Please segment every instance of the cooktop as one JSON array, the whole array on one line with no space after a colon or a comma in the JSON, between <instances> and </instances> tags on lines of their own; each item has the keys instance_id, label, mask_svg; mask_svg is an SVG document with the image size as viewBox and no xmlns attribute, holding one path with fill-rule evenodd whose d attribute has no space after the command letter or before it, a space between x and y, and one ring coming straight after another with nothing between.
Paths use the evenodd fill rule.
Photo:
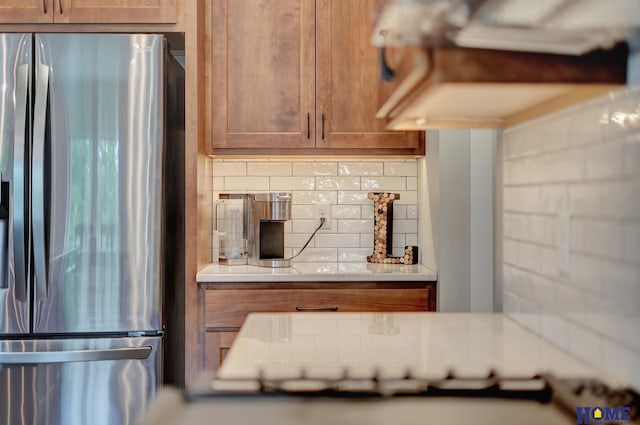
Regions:
<instances>
[{"instance_id":1,"label":"cooktop","mask_svg":"<svg viewBox=\"0 0 640 425\"><path fill-rule=\"evenodd\" d=\"M473 424L482 425L511 424L640 424L640 396L633 388L612 388L597 379L561 379L549 374L520 377L499 375L494 371L482 377L460 376L451 371L445 377L431 378L412 376L410 372L398 379L382 378L378 373L366 379L350 377L347 371L338 379L313 378L302 371L299 376L289 379L269 379L262 376L257 379L213 379L209 385L184 394L185 410L181 420L191 424L208 423L200 421L216 416L221 422L275 424L281 425L298 423L311 424Z\"/></svg>"}]
</instances>

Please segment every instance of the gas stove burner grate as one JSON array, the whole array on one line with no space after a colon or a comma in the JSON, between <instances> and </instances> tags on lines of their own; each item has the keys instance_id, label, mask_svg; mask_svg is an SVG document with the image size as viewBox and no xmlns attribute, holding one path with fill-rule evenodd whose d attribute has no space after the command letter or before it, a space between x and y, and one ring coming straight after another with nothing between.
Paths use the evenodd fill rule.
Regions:
<instances>
[{"instance_id":1,"label":"gas stove burner grate","mask_svg":"<svg viewBox=\"0 0 640 425\"><path fill-rule=\"evenodd\" d=\"M481 377L459 376L451 370L445 377L427 378L414 376L410 371L403 376L396 378L383 377L378 371L368 378L352 377L346 369L339 378L323 378L311 377L303 369L296 377L283 379L267 378L263 372L255 379L214 379L210 387L205 391L191 392L186 396L190 400L195 401L202 398L219 397L271 397L338 398L347 399L351 398L382 399L409 397L445 397L487 399L518 400L537 402L542 404L555 403L571 415L575 415L577 406L606 406L611 407L622 406L629 407L629 414L632 422L640 419L640 395L632 388L611 388L598 379L560 379L551 374L542 374L520 377L502 376L494 370Z\"/></svg>"}]
</instances>

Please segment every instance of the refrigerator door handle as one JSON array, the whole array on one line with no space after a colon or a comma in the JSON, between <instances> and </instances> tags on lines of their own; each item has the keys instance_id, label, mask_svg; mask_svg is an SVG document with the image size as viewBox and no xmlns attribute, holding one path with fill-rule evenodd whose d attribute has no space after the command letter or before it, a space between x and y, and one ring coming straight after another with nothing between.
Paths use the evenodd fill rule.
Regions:
<instances>
[{"instance_id":1,"label":"refrigerator door handle","mask_svg":"<svg viewBox=\"0 0 640 425\"><path fill-rule=\"evenodd\" d=\"M16 103L14 137L14 157L13 184L11 190L13 209L13 246L15 278L15 295L16 299L23 302L27 301L26 257L25 250L25 159L27 120L28 88L29 74L29 64L18 66L16 80Z\"/></svg>"},{"instance_id":2,"label":"refrigerator door handle","mask_svg":"<svg viewBox=\"0 0 640 425\"><path fill-rule=\"evenodd\" d=\"M134 347L89 350L51 351L25 352L0 352L0 365L15 364L42 364L99 361L110 360L120 360L143 359L148 358L152 350L152 346Z\"/></svg>"},{"instance_id":3,"label":"refrigerator door handle","mask_svg":"<svg viewBox=\"0 0 640 425\"><path fill-rule=\"evenodd\" d=\"M32 185L32 218L34 251L35 287L37 299L41 301L47 296L46 243L44 186L45 182L44 170L45 162L45 135L49 77L49 67L39 63L36 75L36 91L34 109Z\"/></svg>"}]
</instances>

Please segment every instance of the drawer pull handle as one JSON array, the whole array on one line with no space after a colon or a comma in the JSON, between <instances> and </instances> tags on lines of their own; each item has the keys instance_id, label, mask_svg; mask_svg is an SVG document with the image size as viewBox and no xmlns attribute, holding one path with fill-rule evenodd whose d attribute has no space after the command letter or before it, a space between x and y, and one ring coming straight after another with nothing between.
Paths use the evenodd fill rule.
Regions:
<instances>
[{"instance_id":1,"label":"drawer pull handle","mask_svg":"<svg viewBox=\"0 0 640 425\"><path fill-rule=\"evenodd\" d=\"M297 306L295 311L338 311L338 307L337 306L329 307L305 307Z\"/></svg>"}]
</instances>

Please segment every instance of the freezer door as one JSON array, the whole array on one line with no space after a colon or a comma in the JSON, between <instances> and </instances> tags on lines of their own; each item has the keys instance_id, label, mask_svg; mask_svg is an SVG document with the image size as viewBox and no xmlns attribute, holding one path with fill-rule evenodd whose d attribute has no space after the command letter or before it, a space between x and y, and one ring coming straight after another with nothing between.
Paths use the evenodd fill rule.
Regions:
<instances>
[{"instance_id":1,"label":"freezer door","mask_svg":"<svg viewBox=\"0 0 640 425\"><path fill-rule=\"evenodd\" d=\"M142 416L146 407L155 394L158 385L161 381L160 370L162 347L162 338L123 338L117 339L52 340L0 341L0 425L127 425L137 423Z\"/></svg>"},{"instance_id":2,"label":"freezer door","mask_svg":"<svg viewBox=\"0 0 640 425\"><path fill-rule=\"evenodd\" d=\"M155 35L95 34L37 34L35 38L36 93L34 107L32 203L34 269L34 333L90 332L117 332L135 330L156 330L161 328L162 253L163 133L163 63L164 37Z\"/></svg>"},{"instance_id":3,"label":"freezer door","mask_svg":"<svg viewBox=\"0 0 640 425\"><path fill-rule=\"evenodd\" d=\"M0 219L0 335L13 334L23 334L29 332L29 321L30 315L29 302L30 292L27 283L27 262L29 222L27 188L29 174L28 162L31 110L30 104L32 61L32 34L0 34Z\"/></svg>"}]
</instances>

